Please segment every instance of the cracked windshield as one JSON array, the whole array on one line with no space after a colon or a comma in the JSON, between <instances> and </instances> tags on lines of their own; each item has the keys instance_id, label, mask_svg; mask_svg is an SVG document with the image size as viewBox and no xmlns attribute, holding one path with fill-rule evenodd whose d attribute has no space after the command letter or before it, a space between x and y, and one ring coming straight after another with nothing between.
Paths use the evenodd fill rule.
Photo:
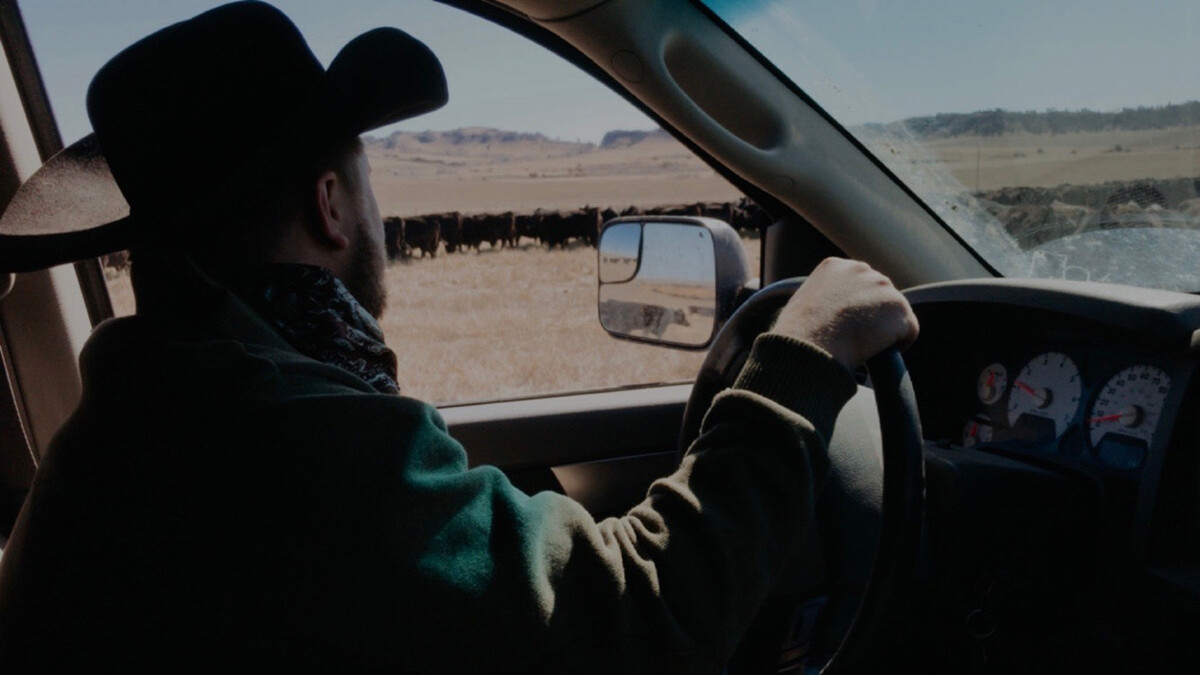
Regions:
<instances>
[{"instance_id":1,"label":"cracked windshield","mask_svg":"<svg viewBox=\"0 0 1200 675\"><path fill-rule=\"evenodd\" d=\"M848 130L998 272L1005 276L1089 280L1189 291L1200 291L1200 25L1200 6L1193 0L1153 2L878 2L874 0L818 3L712 0L706 4Z\"/></svg>"}]
</instances>

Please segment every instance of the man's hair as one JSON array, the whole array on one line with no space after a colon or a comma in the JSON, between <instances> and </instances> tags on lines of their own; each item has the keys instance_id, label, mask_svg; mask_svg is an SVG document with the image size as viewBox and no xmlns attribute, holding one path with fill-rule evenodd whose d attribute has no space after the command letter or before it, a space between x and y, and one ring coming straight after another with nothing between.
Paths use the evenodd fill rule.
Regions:
<instances>
[{"instance_id":1,"label":"man's hair","mask_svg":"<svg viewBox=\"0 0 1200 675\"><path fill-rule=\"evenodd\" d=\"M220 191L203 203L165 217L158 235L134 251L134 263L139 255L153 255L153 248L165 246L181 249L204 271L218 280L228 282L269 261L278 251L293 224L316 217L312 191L316 181L324 172L332 170L348 189L355 192L362 189L354 165L363 145L360 139L354 138L334 145L311 161L296 163L292 158L282 158L269 171L269 178L234 175L221 182Z\"/></svg>"}]
</instances>

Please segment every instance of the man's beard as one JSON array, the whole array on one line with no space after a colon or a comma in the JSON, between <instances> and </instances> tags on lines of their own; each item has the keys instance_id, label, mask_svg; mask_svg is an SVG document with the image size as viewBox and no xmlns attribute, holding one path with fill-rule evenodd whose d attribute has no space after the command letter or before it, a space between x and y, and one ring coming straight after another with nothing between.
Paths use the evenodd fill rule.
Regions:
<instances>
[{"instance_id":1,"label":"man's beard","mask_svg":"<svg viewBox=\"0 0 1200 675\"><path fill-rule=\"evenodd\" d=\"M363 221L350 261L347 274L343 282L347 289L363 307L377 320L381 317L386 307L386 287L384 277L384 257L381 247L373 245L376 240L369 236L364 229L371 226Z\"/></svg>"}]
</instances>

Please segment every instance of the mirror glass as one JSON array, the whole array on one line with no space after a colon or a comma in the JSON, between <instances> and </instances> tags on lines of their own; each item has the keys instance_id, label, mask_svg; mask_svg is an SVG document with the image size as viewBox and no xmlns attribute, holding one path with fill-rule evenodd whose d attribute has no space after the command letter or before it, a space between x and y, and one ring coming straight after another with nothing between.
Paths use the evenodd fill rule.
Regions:
<instances>
[{"instance_id":1,"label":"mirror glass","mask_svg":"<svg viewBox=\"0 0 1200 675\"><path fill-rule=\"evenodd\" d=\"M600 243L601 281L599 292L599 313L602 326L612 334L668 344L694 347L706 345L714 330L716 303L715 256L712 235L705 227L679 223L650 222L646 223L620 223L605 229ZM625 262L631 253L634 262ZM616 236L610 243L610 232Z\"/></svg>"},{"instance_id":2,"label":"mirror glass","mask_svg":"<svg viewBox=\"0 0 1200 675\"><path fill-rule=\"evenodd\" d=\"M604 230L599 252L599 275L601 283L616 283L628 281L636 275L640 250L642 223L618 223Z\"/></svg>"}]
</instances>

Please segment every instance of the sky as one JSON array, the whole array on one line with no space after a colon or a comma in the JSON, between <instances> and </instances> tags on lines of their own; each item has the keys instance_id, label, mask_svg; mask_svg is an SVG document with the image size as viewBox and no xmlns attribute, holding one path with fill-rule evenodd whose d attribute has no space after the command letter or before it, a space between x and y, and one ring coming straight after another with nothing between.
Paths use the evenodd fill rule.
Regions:
<instances>
[{"instance_id":1,"label":"sky","mask_svg":"<svg viewBox=\"0 0 1200 675\"><path fill-rule=\"evenodd\" d=\"M845 0L815 2L808 0L707 0L712 7L825 108L848 125L899 120L914 116L995 109L1044 111L1048 109L1112 111L1127 107L1162 105L1200 99L1200 2L1189 0Z\"/></svg>"},{"instance_id":2,"label":"sky","mask_svg":"<svg viewBox=\"0 0 1200 675\"><path fill-rule=\"evenodd\" d=\"M713 0L709 2L822 105L846 124L892 121L910 116L1001 108L1013 110L1080 109L1106 110L1200 99L1200 3L1195 0L986 0L840 0L820 3L807 0ZM539 46L474 16L425 0L279 0L275 3L295 21L326 65L349 38L378 25L396 25L426 42L443 61L450 87L450 104L443 110L384 129L443 130L475 125L542 134L555 138L596 142L610 129L653 129L654 122L602 85ZM85 88L98 67L123 47L154 30L219 4L200 0L18 0L66 143L90 131L84 108Z\"/></svg>"},{"instance_id":3,"label":"sky","mask_svg":"<svg viewBox=\"0 0 1200 675\"><path fill-rule=\"evenodd\" d=\"M653 129L655 122L597 81L544 48L473 15L426 0L278 0L273 2L296 23L319 59L327 65L346 42L361 33L381 25L398 26L429 45L442 62L447 75L451 102L442 110L371 133L384 136L394 129L445 130L471 126L487 126L512 131L543 133L553 138L598 142L605 132L616 129ZM192 16L221 3L201 0L18 0L65 142L70 143L91 131L84 104L87 85L100 66L127 45L163 26Z\"/></svg>"}]
</instances>

